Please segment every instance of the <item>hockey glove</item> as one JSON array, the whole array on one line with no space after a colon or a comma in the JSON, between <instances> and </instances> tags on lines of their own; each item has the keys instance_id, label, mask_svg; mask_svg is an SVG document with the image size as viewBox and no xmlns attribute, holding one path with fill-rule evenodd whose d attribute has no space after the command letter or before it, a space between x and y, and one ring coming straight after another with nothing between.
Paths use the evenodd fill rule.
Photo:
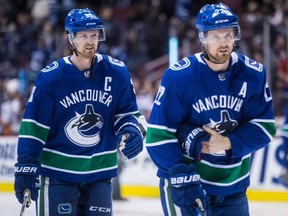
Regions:
<instances>
[{"instance_id":1,"label":"hockey glove","mask_svg":"<svg viewBox=\"0 0 288 216\"><path fill-rule=\"evenodd\" d=\"M119 132L116 138L117 144L119 145L119 149L126 158L130 159L138 155L143 149L143 139L142 134L140 130L134 126L126 126Z\"/></svg>"},{"instance_id":2,"label":"hockey glove","mask_svg":"<svg viewBox=\"0 0 288 216\"><path fill-rule=\"evenodd\" d=\"M181 146L183 151L190 157L194 158L198 162L201 158L201 154L202 146L201 142L209 140L210 137L208 133L203 130L202 128L194 126L188 122L186 121L179 127L176 133L176 135Z\"/></svg>"},{"instance_id":3,"label":"hockey glove","mask_svg":"<svg viewBox=\"0 0 288 216\"><path fill-rule=\"evenodd\" d=\"M36 201L38 197L38 190L40 189L39 174L40 163L37 159L30 157L25 158L23 157L18 157L18 163L15 164L14 171L15 179L14 183L14 187L15 193L17 198L20 203L23 203L24 192L27 188L28 189L30 190L31 198L32 200Z\"/></svg>"},{"instance_id":4,"label":"hockey glove","mask_svg":"<svg viewBox=\"0 0 288 216\"><path fill-rule=\"evenodd\" d=\"M182 163L174 166L169 169L170 180L171 188L171 194L174 204L180 207L183 215L195 215L195 213L202 215L206 215L206 193L201 184L200 176L196 170L194 164L187 165Z\"/></svg>"}]
</instances>

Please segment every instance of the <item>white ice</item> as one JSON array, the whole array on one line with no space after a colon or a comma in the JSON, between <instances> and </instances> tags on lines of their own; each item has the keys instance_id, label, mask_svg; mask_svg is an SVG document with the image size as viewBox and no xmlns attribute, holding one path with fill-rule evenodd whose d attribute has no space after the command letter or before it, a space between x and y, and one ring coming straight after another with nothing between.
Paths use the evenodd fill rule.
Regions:
<instances>
[{"instance_id":1,"label":"white ice","mask_svg":"<svg viewBox=\"0 0 288 216\"><path fill-rule=\"evenodd\" d=\"M125 201L114 201L114 206L113 215L116 216L162 216L163 214L161 209L160 200L157 198L142 198L130 197ZM250 215L253 216L288 216L288 202L279 203L281 202L250 202ZM0 193L0 216L15 216L19 215L21 206L16 199L13 193ZM30 207L25 210L25 216L35 216L35 203L33 202Z\"/></svg>"}]
</instances>

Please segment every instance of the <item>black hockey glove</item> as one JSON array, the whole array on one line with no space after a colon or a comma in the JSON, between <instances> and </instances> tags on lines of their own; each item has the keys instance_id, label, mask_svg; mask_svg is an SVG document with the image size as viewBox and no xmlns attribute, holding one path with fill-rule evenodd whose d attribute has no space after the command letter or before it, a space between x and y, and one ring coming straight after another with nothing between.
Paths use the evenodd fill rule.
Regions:
<instances>
[{"instance_id":1,"label":"black hockey glove","mask_svg":"<svg viewBox=\"0 0 288 216\"><path fill-rule=\"evenodd\" d=\"M141 131L137 127L133 126L126 126L117 134L116 141L119 147L119 149L126 158L130 159L138 155L143 149L143 139Z\"/></svg>"},{"instance_id":2,"label":"black hockey glove","mask_svg":"<svg viewBox=\"0 0 288 216\"><path fill-rule=\"evenodd\" d=\"M38 191L40 188L39 175L40 161L36 159L31 157L27 157L25 158L20 156L19 158L18 156L18 163L15 164L14 171L15 178L14 185L15 194L17 198L20 203L23 203L24 191L28 189L29 190L30 190L31 199L35 201L38 199Z\"/></svg>"},{"instance_id":3,"label":"black hockey glove","mask_svg":"<svg viewBox=\"0 0 288 216\"><path fill-rule=\"evenodd\" d=\"M190 157L194 158L197 162L201 159L202 141L206 141L210 139L210 135L201 128L193 125L187 121L185 121L177 130L176 135L181 146L183 151Z\"/></svg>"},{"instance_id":4,"label":"black hockey glove","mask_svg":"<svg viewBox=\"0 0 288 216\"><path fill-rule=\"evenodd\" d=\"M181 208L182 216L206 215L206 204L207 198L205 190L202 187L200 177L193 164L187 165L182 163L174 166L169 169L170 180L171 188L171 193L172 199L175 205L179 206Z\"/></svg>"}]
</instances>

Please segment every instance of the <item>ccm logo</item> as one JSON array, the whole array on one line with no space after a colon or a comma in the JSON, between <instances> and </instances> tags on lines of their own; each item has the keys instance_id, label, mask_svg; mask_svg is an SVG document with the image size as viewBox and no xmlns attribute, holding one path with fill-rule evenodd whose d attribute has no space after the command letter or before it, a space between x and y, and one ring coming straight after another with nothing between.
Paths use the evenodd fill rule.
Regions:
<instances>
[{"instance_id":1,"label":"ccm logo","mask_svg":"<svg viewBox=\"0 0 288 216\"><path fill-rule=\"evenodd\" d=\"M89 211L98 212L107 213L111 213L111 211L112 213L111 208L103 207L94 206L90 206L89 209Z\"/></svg>"},{"instance_id":2,"label":"ccm logo","mask_svg":"<svg viewBox=\"0 0 288 216\"><path fill-rule=\"evenodd\" d=\"M186 176L171 178L171 184L176 186L176 184L188 183L193 182L200 181L200 176L199 174L195 174L195 175Z\"/></svg>"}]
</instances>

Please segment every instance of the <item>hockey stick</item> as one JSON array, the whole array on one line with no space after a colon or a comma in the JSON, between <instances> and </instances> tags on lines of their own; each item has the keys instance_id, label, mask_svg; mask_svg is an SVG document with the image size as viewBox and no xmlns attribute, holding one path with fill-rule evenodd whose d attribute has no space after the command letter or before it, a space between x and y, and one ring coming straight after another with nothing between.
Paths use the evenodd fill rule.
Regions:
<instances>
[{"instance_id":1,"label":"hockey stick","mask_svg":"<svg viewBox=\"0 0 288 216\"><path fill-rule=\"evenodd\" d=\"M203 209L203 205L200 199L198 197L195 201L197 205L198 209L199 208L201 215L202 216L206 216L207 215L204 208Z\"/></svg>"},{"instance_id":2,"label":"hockey stick","mask_svg":"<svg viewBox=\"0 0 288 216\"><path fill-rule=\"evenodd\" d=\"M31 203L31 196L30 191L29 189L25 189L24 192L23 202L21 207L20 216L23 216L25 212L26 206L26 204L28 208L29 207Z\"/></svg>"},{"instance_id":3,"label":"hockey stick","mask_svg":"<svg viewBox=\"0 0 288 216\"><path fill-rule=\"evenodd\" d=\"M124 134L122 137L121 141L119 145L119 149L120 151L125 148L125 140L128 138L129 134Z\"/></svg>"},{"instance_id":4,"label":"hockey stick","mask_svg":"<svg viewBox=\"0 0 288 216\"><path fill-rule=\"evenodd\" d=\"M138 121L143 128L146 134L147 131L148 125L148 124L144 115L140 115L142 116L139 116Z\"/></svg>"}]
</instances>

